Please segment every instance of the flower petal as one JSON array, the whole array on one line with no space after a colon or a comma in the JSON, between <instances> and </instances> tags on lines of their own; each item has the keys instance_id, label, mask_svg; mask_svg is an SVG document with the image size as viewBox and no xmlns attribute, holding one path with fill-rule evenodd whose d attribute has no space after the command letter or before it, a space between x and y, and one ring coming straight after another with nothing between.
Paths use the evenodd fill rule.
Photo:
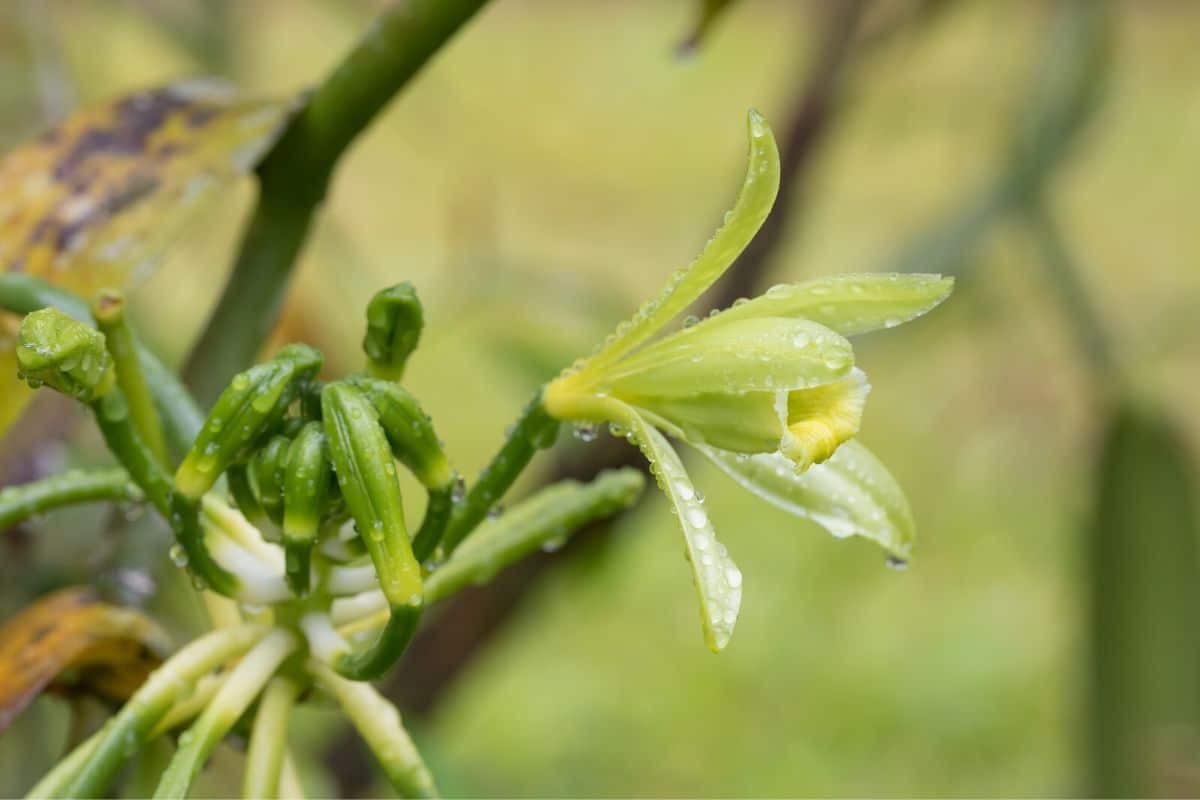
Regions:
<instances>
[{"instance_id":1,"label":"flower petal","mask_svg":"<svg viewBox=\"0 0 1200 800\"><path fill-rule=\"evenodd\" d=\"M771 210L778 190L780 172L779 155L772 132L761 115L752 109L748 115L749 153L746 177L734 207L725 216L724 222L690 266L674 272L660 296L647 302L604 343L598 352L585 363L583 370L600 369L615 361L654 335L661 327L691 304L723 274L752 239Z\"/></svg>"},{"instance_id":2,"label":"flower petal","mask_svg":"<svg viewBox=\"0 0 1200 800\"><path fill-rule=\"evenodd\" d=\"M852 347L846 339L822 326L802 319L756 318L737 321L719 328L685 329L645 348L614 365L600 387L622 397L654 395L663 396L687 396L705 393L738 393L754 391L780 391L818 386L844 377L853 366L854 357Z\"/></svg>"},{"instance_id":3,"label":"flower petal","mask_svg":"<svg viewBox=\"0 0 1200 800\"><path fill-rule=\"evenodd\" d=\"M954 278L930 274L869 273L839 275L797 284L779 284L759 297L738 303L696 327L717 326L754 317L799 317L817 322L845 336L849 336L896 326L926 313L946 299L953 289Z\"/></svg>"},{"instance_id":4,"label":"flower petal","mask_svg":"<svg viewBox=\"0 0 1200 800\"><path fill-rule=\"evenodd\" d=\"M818 523L837 538L860 536L876 542L897 559L908 560L915 535L915 525L910 507L902 490L883 464L862 444L852 440L842 444L828 460L797 474L792 462L781 454L740 455L705 446L697 447L702 453L743 487L780 508Z\"/></svg>"},{"instance_id":5,"label":"flower petal","mask_svg":"<svg viewBox=\"0 0 1200 800\"><path fill-rule=\"evenodd\" d=\"M748 392L740 394L717 394L709 393L687 396L631 398L629 402L643 412L654 426L677 438L690 442L700 442L725 450L742 453L774 452L778 450L786 430L785 421L780 418L777 402L778 392Z\"/></svg>"},{"instance_id":6,"label":"flower petal","mask_svg":"<svg viewBox=\"0 0 1200 800\"><path fill-rule=\"evenodd\" d=\"M729 557L725 547L717 541L712 524L679 457L666 438L630 408L628 418L623 421L647 459L660 487L674 506L676 515L685 537L686 555L692 566L693 578L699 597L703 629L708 646L715 652L724 648L731 637L740 607L742 574Z\"/></svg>"}]
</instances>

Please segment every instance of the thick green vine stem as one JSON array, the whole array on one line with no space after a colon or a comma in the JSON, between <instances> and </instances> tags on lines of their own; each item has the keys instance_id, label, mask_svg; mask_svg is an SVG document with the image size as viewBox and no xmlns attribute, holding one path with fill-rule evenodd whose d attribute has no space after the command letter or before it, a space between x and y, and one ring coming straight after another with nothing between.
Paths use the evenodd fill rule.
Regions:
<instances>
[{"instance_id":1,"label":"thick green vine stem","mask_svg":"<svg viewBox=\"0 0 1200 800\"><path fill-rule=\"evenodd\" d=\"M553 446L561 424L545 412L540 391L527 405L499 451L482 471L462 503L454 511L442 541L442 552L448 557L463 540L484 518L516 480L538 450Z\"/></svg>"},{"instance_id":2,"label":"thick green vine stem","mask_svg":"<svg viewBox=\"0 0 1200 800\"><path fill-rule=\"evenodd\" d=\"M301 597L309 591L311 551L317 539L326 510L334 478L329 460L326 436L321 423L313 421L305 425L292 442L288 452L283 487L284 514L282 526L286 576L290 588Z\"/></svg>"},{"instance_id":3,"label":"thick green vine stem","mask_svg":"<svg viewBox=\"0 0 1200 800\"><path fill-rule=\"evenodd\" d=\"M318 684L338 702L379 762L393 787L402 797L417 798L436 797L438 793L432 775L403 725L398 710L369 683L346 680L318 659L309 659L308 668Z\"/></svg>"},{"instance_id":4,"label":"thick green vine stem","mask_svg":"<svg viewBox=\"0 0 1200 800\"><path fill-rule=\"evenodd\" d=\"M125 396L134 427L159 462L165 466L167 462L166 440L150 388L143 375L135 337L125 318L123 296L118 292L106 291L101 293L94 306L93 313L115 366L117 382Z\"/></svg>"},{"instance_id":5,"label":"thick green vine stem","mask_svg":"<svg viewBox=\"0 0 1200 800\"><path fill-rule=\"evenodd\" d=\"M399 381L402 377L408 358L418 345L424 322L422 306L411 283L405 282L377 292L368 304L366 312L367 326L362 348L367 358L367 369L372 376L391 381Z\"/></svg>"},{"instance_id":6,"label":"thick green vine stem","mask_svg":"<svg viewBox=\"0 0 1200 800\"><path fill-rule=\"evenodd\" d=\"M316 375L323 361L319 352L305 345L293 344L285 347L270 361L255 366L236 376L215 403L187 455L176 472L175 482L178 492L196 501L212 487L220 475L233 463L248 454L256 443L279 422L306 382Z\"/></svg>"},{"instance_id":7,"label":"thick green vine stem","mask_svg":"<svg viewBox=\"0 0 1200 800\"><path fill-rule=\"evenodd\" d=\"M418 561L423 562L432 555L439 543L449 521L460 480L447 459L431 420L411 394L395 383L365 376L359 376L348 379L370 401L396 458L416 476L429 493L424 519L413 541L413 552Z\"/></svg>"},{"instance_id":8,"label":"thick green vine stem","mask_svg":"<svg viewBox=\"0 0 1200 800\"><path fill-rule=\"evenodd\" d=\"M258 204L244 234L229 282L190 358L186 376L202 400L214 398L232 375L253 359L275 323L290 273L306 237L314 215L324 199L329 180L342 153L388 102L446 42L485 4L486 0L411 0L389 4L337 68L317 87L258 169L260 184Z\"/></svg>"},{"instance_id":9,"label":"thick green vine stem","mask_svg":"<svg viewBox=\"0 0 1200 800\"><path fill-rule=\"evenodd\" d=\"M132 482L125 469L112 468L97 470L75 470L19 486L13 486L0 490L0 530L24 519L64 506L95 501L107 501L129 503L140 502L145 498L140 488Z\"/></svg>"},{"instance_id":10,"label":"thick green vine stem","mask_svg":"<svg viewBox=\"0 0 1200 800\"><path fill-rule=\"evenodd\" d=\"M391 450L371 404L358 389L348 383L336 382L326 386L322 393L322 409L330 456L344 500L374 565L376 576L390 610L390 621L375 642L364 651L342 654L333 666L341 674L357 681L379 676L399 658L416 628L422 609L422 569L413 554L405 525L402 501Z\"/></svg>"},{"instance_id":11,"label":"thick green vine stem","mask_svg":"<svg viewBox=\"0 0 1200 800\"><path fill-rule=\"evenodd\" d=\"M155 671L122 708L102 729L98 743L63 795L75 798L92 798L105 793L120 767L128 757L142 746L160 719L193 688L195 682L216 668L248 651L267 635L269 629L258 625L240 625L213 631L187 645Z\"/></svg>"}]
</instances>

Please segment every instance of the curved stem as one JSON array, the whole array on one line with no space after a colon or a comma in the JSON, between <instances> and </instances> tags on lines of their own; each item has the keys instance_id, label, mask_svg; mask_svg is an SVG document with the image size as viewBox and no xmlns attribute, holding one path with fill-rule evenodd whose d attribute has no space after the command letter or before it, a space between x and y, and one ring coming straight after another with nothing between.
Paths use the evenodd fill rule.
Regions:
<instances>
[{"instance_id":1,"label":"curved stem","mask_svg":"<svg viewBox=\"0 0 1200 800\"><path fill-rule=\"evenodd\" d=\"M375 21L343 61L313 93L258 169L261 184L258 204L243 237L232 275L188 363L187 377L203 400L213 400L235 372L250 363L275 323L293 265L305 241L315 212L322 202L335 165L355 138L438 50L485 4L486 0L411 0L391 5Z\"/></svg>"},{"instance_id":2,"label":"curved stem","mask_svg":"<svg viewBox=\"0 0 1200 800\"><path fill-rule=\"evenodd\" d=\"M320 685L335 698L379 761L394 789L404 797L435 797L437 792L432 776L403 725L398 710L369 683L350 681L339 676L327 665L316 659L308 659L308 670Z\"/></svg>"},{"instance_id":3,"label":"curved stem","mask_svg":"<svg viewBox=\"0 0 1200 800\"><path fill-rule=\"evenodd\" d=\"M456 509L442 538L442 550L446 557L469 535L511 486L538 450L550 446L557 436L559 422L548 415L543 406L540 392L526 406L517 422L513 426L501 448L479 475L462 504Z\"/></svg>"},{"instance_id":4,"label":"curved stem","mask_svg":"<svg viewBox=\"0 0 1200 800\"><path fill-rule=\"evenodd\" d=\"M454 484L440 489L430 489L427 494L427 503L423 518L412 545L414 557L422 563L433 554L444 535L452 514L454 504L453 500Z\"/></svg>"},{"instance_id":5,"label":"curved stem","mask_svg":"<svg viewBox=\"0 0 1200 800\"><path fill-rule=\"evenodd\" d=\"M67 793L67 788L90 758L102 740L104 731L100 730L74 748L67 756L59 761L25 796L29 800L38 800L63 796Z\"/></svg>"},{"instance_id":6,"label":"curved stem","mask_svg":"<svg viewBox=\"0 0 1200 800\"><path fill-rule=\"evenodd\" d=\"M121 764L147 739L149 734L177 701L202 677L217 667L249 650L267 634L267 628L257 625L240 625L215 631L192 642L156 670L113 719L106 724L99 734L100 740L64 793L75 798L96 797L106 791Z\"/></svg>"},{"instance_id":7,"label":"curved stem","mask_svg":"<svg viewBox=\"0 0 1200 800\"><path fill-rule=\"evenodd\" d=\"M289 678L278 676L272 679L263 693L251 732L242 792L244 798L278 798L284 757L287 741L287 725L290 714L300 690L299 684Z\"/></svg>"},{"instance_id":8,"label":"curved stem","mask_svg":"<svg viewBox=\"0 0 1200 800\"><path fill-rule=\"evenodd\" d=\"M132 482L124 469L112 468L92 471L74 470L37 481L0 490L0 530L26 518L68 505L98 501L124 502L128 503L141 502L144 498L142 491Z\"/></svg>"},{"instance_id":9,"label":"curved stem","mask_svg":"<svg viewBox=\"0 0 1200 800\"><path fill-rule=\"evenodd\" d=\"M106 347L112 357L116 371L118 384L125 396L134 427L160 464L167 466L166 444L162 424L155 407L153 396L142 373L136 340L124 314L124 299L120 294L104 292L95 304L94 313L99 329L105 336Z\"/></svg>"},{"instance_id":10,"label":"curved stem","mask_svg":"<svg viewBox=\"0 0 1200 800\"><path fill-rule=\"evenodd\" d=\"M299 776L294 757L289 749L285 749L279 785L279 793L281 797L297 800L303 800L305 796L303 785Z\"/></svg>"},{"instance_id":11,"label":"curved stem","mask_svg":"<svg viewBox=\"0 0 1200 800\"><path fill-rule=\"evenodd\" d=\"M212 751L237 721L286 657L298 646L295 635L282 629L275 629L259 642L234 668L210 704L188 731L180 737L180 745L155 791L154 798L184 798L194 778Z\"/></svg>"}]
</instances>

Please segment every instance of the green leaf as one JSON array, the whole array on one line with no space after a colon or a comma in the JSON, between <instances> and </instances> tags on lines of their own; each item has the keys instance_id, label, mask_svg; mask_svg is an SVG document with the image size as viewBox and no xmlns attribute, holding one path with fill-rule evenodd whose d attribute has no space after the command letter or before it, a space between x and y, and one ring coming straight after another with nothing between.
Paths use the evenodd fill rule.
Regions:
<instances>
[{"instance_id":1,"label":"green leaf","mask_svg":"<svg viewBox=\"0 0 1200 800\"><path fill-rule=\"evenodd\" d=\"M916 531L911 509L901 488L884 466L868 449L853 439L842 444L828 460L798 474L791 460L779 453L745 456L701 445L698 449L744 488L786 511L813 520L837 538L860 536L876 542L897 559L908 560Z\"/></svg>"},{"instance_id":2,"label":"green leaf","mask_svg":"<svg viewBox=\"0 0 1200 800\"><path fill-rule=\"evenodd\" d=\"M685 329L642 350L613 366L612 370L604 375L602 387L621 397L656 395L672 397L711 393L739 393L753 391L776 391L805 388L829 383L848 374L854 363L853 349L846 339L822 326L802 319L752 318L705 330Z\"/></svg>"},{"instance_id":3,"label":"green leaf","mask_svg":"<svg viewBox=\"0 0 1200 800\"><path fill-rule=\"evenodd\" d=\"M1113 416L1105 436L1095 490L1094 519L1087 542L1091 572L1092 697L1088 725L1092 748L1090 793L1099 796L1194 796L1200 789L1200 782L1179 782L1180 777L1198 774L1194 743L1200 735L1200 561L1196 470L1179 431L1158 416L1124 407Z\"/></svg>"},{"instance_id":4,"label":"green leaf","mask_svg":"<svg viewBox=\"0 0 1200 800\"><path fill-rule=\"evenodd\" d=\"M702 624L706 642L715 653L728 645L738 616L741 600L742 574L728 555L726 548L716 539L715 531L701 500L675 451L666 438L631 409L624 422L648 461L660 488L674 506L675 514L685 538L685 554L692 567L693 579L699 598Z\"/></svg>"},{"instance_id":5,"label":"green leaf","mask_svg":"<svg viewBox=\"0 0 1200 800\"><path fill-rule=\"evenodd\" d=\"M772 208L778 189L780 177L779 153L772 133L762 116L752 110L748 113L749 153L746 177L734 207L726 214L724 222L694 261L686 268L675 271L660 296L645 303L628 322L622 324L585 366L585 370L602 369L647 340L706 291L729 267L754 237Z\"/></svg>"},{"instance_id":6,"label":"green leaf","mask_svg":"<svg viewBox=\"0 0 1200 800\"><path fill-rule=\"evenodd\" d=\"M756 317L796 317L814 321L844 336L850 336L899 325L927 313L947 298L953 289L954 278L928 274L868 273L838 275L797 284L782 284L774 286L761 296L742 302L698 324L697 329L720 326L733 321Z\"/></svg>"}]
</instances>

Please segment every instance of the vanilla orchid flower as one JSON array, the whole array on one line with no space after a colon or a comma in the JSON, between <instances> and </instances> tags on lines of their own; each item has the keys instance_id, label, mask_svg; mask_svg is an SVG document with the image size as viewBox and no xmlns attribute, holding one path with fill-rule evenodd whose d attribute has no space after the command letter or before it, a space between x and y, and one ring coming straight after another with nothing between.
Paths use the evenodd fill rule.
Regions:
<instances>
[{"instance_id":1,"label":"vanilla orchid flower","mask_svg":"<svg viewBox=\"0 0 1200 800\"><path fill-rule=\"evenodd\" d=\"M672 275L660 296L644 304L630 320L621 324L591 357L578 361L544 388L543 405L551 417L583 424L608 423L642 449L683 530L699 598L706 641L715 652L728 644L740 608L742 575L716 537L709 516L668 436L692 445L747 488L776 505L816 521L836 536L861 535L879 542L898 562L908 558L913 532L911 511L894 479L870 452L851 440L858 432L869 386L846 337L896 325L930 311L950 294L953 279L932 275L865 274L845 275L779 287L662 336L658 335L722 275L756 234L772 207L779 185L779 157L773 135L759 113L749 112L749 165L739 197L723 224L692 264Z\"/></svg>"}]
</instances>

